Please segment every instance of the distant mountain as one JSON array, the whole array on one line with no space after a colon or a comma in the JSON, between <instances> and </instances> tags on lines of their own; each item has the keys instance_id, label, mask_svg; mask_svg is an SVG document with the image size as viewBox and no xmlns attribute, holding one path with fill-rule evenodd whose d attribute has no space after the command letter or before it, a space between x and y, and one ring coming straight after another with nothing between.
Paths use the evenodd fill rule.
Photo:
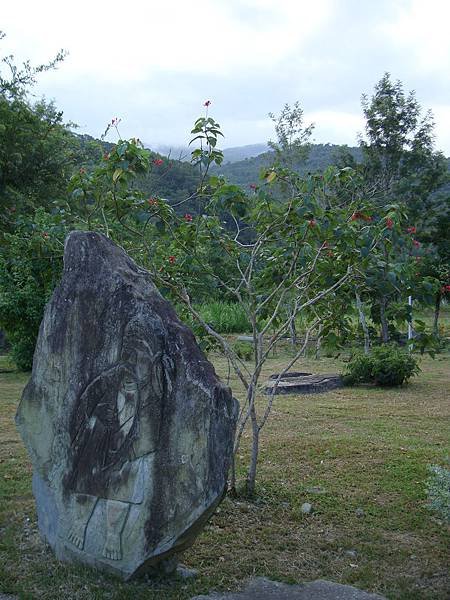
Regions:
<instances>
[{"instance_id":1,"label":"distant mountain","mask_svg":"<svg viewBox=\"0 0 450 600\"><path fill-rule=\"evenodd\" d=\"M213 171L218 174L222 175L231 182L245 187L253 183L257 183L262 169L270 166L274 159L273 151L266 151L253 157L248 158L235 162L225 162L219 167L214 167ZM332 164L336 164L341 153L348 153L358 162L362 159L360 147L352 147L340 145L326 144L312 144L308 159L298 164L297 169L301 173L321 171ZM266 145L260 144L256 144L251 146L245 146L242 148L262 148Z\"/></svg>"},{"instance_id":2,"label":"distant mountain","mask_svg":"<svg viewBox=\"0 0 450 600\"><path fill-rule=\"evenodd\" d=\"M264 143L257 143L259 144L254 144L235 147L227 148L223 149L224 159L224 163L232 163L255 157L269 151L269 146Z\"/></svg>"},{"instance_id":3,"label":"distant mountain","mask_svg":"<svg viewBox=\"0 0 450 600\"><path fill-rule=\"evenodd\" d=\"M228 148L223 149L224 159L224 163L232 163L236 162L257 156L268 151L269 149L268 145L264 143L257 143L259 144L254 144ZM190 161L192 149L192 147L176 145L150 145L144 142L145 147L164 156L169 156L173 159L178 160Z\"/></svg>"},{"instance_id":4,"label":"distant mountain","mask_svg":"<svg viewBox=\"0 0 450 600\"><path fill-rule=\"evenodd\" d=\"M170 145L162 144L156 145L143 142L144 147L163 156L169 157L175 160L179 160L189 162L191 157L192 148L187 146L177 145Z\"/></svg>"},{"instance_id":5,"label":"distant mountain","mask_svg":"<svg viewBox=\"0 0 450 600\"><path fill-rule=\"evenodd\" d=\"M220 167L212 166L210 173L223 175L228 181L245 187L258 182L261 170L270 166L273 162L274 156L267 144L260 143L223 149L224 161ZM169 197L179 197L182 192L192 191L195 185L197 171L189 164L192 148L181 146L158 145L150 149L162 156L169 156L176 163L170 177L167 173L164 193ZM296 165L298 172L302 173L322 171L332 164L339 164L339 156L343 154L350 154L356 162L360 162L362 159L361 148L343 145L329 144L312 144L308 159ZM448 184L441 189L448 191L450 184ZM450 159L447 159L449 164L450 171Z\"/></svg>"}]
</instances>

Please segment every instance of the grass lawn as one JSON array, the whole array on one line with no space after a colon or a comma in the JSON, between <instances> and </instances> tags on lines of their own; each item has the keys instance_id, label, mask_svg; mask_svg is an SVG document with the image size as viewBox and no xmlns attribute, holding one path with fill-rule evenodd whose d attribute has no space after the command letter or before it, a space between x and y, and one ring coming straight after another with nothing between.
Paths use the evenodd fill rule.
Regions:
<instances>
[{"instance_id":1,"label":"grass lawn","mask_svg":"<svg viewBox=\"0 0 450 600\"><path fill-rule=\"evenodd\" d=\"M392 599L446 599L450 596L449 529L427 509L425 487L428 463L445 464L450 453L449 358L439 355L433 362L429 357L422 360L422 373L409 386L400 389L348 388L311 396L282 396L276 398L273 413L263 433L258 478L258 501L251 503L243 499L226 499L195 544L183 557L184 564L199 571L193 580L175 580L171 582L134 582L127 584L84 568L58 563L39 539L31 489L31 471L28 458L14 426L13 419L26 375L4 371L5 361L0 358L0 592L17 594L21 599L118 599L184 599L214 589L237 589L244 578L255 575L291 582L298 582L321 578L354 585L368 591L376 591ZM337 361L325 358L318 361L306 360L297 369L319 372L336 372L340 367ZM248 454L249 437L244 437L242 451L238 457L239 472L242 477ZM266 375L278 370L284 362L278 356L267 363ZM227 369L223 359L213 358L217 371L226 379ZM310 502L315 510L304 516L299 509L304 502ZM243 395L237 380L231 379L237 398ZM363 516L358 516L357 508L363 509Z\"/></svg>"}]
</instances>

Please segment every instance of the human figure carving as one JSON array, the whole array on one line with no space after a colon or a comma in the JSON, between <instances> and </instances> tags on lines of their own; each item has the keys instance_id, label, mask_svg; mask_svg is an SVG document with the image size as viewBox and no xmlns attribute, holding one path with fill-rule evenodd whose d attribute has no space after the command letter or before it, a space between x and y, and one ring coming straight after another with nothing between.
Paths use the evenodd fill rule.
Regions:
<instances>
[{"instance_id":1,"label":"human figure carving","mask_svg":"<svg viewBox=\"0 0 450 600\"><path fill-rule=\"evenodd\" d=\"M125 334L119 363L96 377L87 386L80 398L72 422L72 468L65 480L67 490L70 494L73 522L67 536L68 541L81 550L84 548L87 525L100 498L106 500L105 542L102 556L111 560L120 560L122 556L121 538L131 504L138 504L142 502L144 463L152 453L157 450L163 396L171 390L170 374L174 364L161 350L153 351L147 342L135 340L136 324L131 324Z\"/></svg>"}]
</instances>

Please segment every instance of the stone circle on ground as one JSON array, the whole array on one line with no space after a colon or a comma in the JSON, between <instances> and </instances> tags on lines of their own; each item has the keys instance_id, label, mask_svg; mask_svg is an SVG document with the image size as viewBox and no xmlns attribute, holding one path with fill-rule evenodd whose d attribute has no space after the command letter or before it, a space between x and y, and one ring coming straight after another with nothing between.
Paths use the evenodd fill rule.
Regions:
<instances>
[{"instance_id":1,"label":"stone circle on ground","mask_svg":"<svg viewBox=\"0 0 450 600\"><path fill-rule=\"evenodd\" d=\"M343 387L343 381L341 376L337 374L314 374L302 372L288 372L282 376L277 386L277 381L279 374L272 374L265 385L265 393L272 394L275 387L275 394L306 394L321 393L333 390L338 388Z\"/></svg>"}]
</instances>

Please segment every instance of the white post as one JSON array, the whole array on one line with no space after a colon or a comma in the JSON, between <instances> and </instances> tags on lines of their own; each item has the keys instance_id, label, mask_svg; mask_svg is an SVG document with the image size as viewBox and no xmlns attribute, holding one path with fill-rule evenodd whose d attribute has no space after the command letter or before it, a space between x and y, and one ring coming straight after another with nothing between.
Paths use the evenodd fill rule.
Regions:
<instances>
[{"instance_id":1,"label":"white post","mask_svg":"<svg viewBox=\"0 0 450 600\"><path fill-rule=\"evenodd\" d=\"M412 323L410 322L408 322L408 341L412 339L413 337L413 332ZM412 307L412 296L409 296L408 299L408 305ZM408 344L408 348L410 352L412 349L412 345L410 344ZM411 316L412 314L412 309L411 310Z\"/></svg>"}]
</instances>

